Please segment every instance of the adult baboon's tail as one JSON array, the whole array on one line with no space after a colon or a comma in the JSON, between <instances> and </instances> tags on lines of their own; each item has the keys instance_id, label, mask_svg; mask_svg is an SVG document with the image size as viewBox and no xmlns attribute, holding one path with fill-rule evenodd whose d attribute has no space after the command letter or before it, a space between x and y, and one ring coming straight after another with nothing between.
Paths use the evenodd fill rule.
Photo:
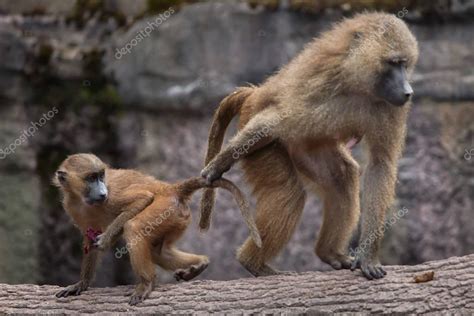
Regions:
<instances>
[{"instance_id":1,"label":"adult baboon's tail","mask_svg":"<svg viewBox=\"0 0 474 316\"><path fill-rule=\"evenodd\" d=\"M174 185L178 196L181 202L187 202L195 191L204 188L223 188L231 193L239 206L241 213L249 229L251 237L255 244L259 249L262 245L262 241L254 219L250 211L248 203L240 189L232 182L224 178L218 179L211 184L207 183L206 179L199 177L194 177L181 182Z\"/></svg>"},{"instance_id":2,"label":"adult baboon's tail","mask_svg":"<svg viewBox=\"0 0 474 316\"><path fill-rule=\"evenodd\" d=\"M223 99L219 105L214 115L208 139L208 148L205 160L205 166L220 152L223 142L226 130L229 124L232 120L240 111L242 105L245 100L252 92L254 88L252 87L241 87L234 92ZM211 216L215 201L215 190L211 189L205 189L201 199L201 207L199 227L204 231L209 229Z\"/></svg>"}]
</instances>

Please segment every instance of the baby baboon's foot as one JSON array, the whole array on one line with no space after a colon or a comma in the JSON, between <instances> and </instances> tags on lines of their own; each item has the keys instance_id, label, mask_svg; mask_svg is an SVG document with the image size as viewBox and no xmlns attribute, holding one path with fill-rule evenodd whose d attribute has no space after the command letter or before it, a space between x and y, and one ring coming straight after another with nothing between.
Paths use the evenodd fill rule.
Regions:
<instances>
[{"instance_id":1,"label":"baby baboon's foot","mask_svg":"<svg viewBox=\"0 0 474 316\"><path fill-rule=\"evenodd\" d=\"M153 289L153 282L148 282L150 283L142 283L137 286L135 290L132 294L130 298L129 303L131 305L136 305L139 303L143 302L149 295Z\"/></svg>"},{"instance_id":2,"label":"baby baboon's foot","mask_svg":"<svg viewBox=\"0 0 474 316\"><path fill-rule=\"evenodd\" d=\"M208 262L207 262L199 264L190 266L189 268L183 269L179 269L175 271L174 276L177 281L183 280L184 281L188 281L194 278L203 272L208 266Z\"/></svg>"},{"instance_id":3,"label":"baby baboon's foot","mask_svg":"<svg viewBox=\"0 0 474 316\"><path fill-rule=\"evenodd\" d=\"M75 284L69 286L64 289L63 289L57 293L56 292L56 297L60 298L61 297L75 296L79 295L88 288L88 285L81 281L80 281Z\"/></svg>"},{"instance_id":4,"label":"baby baboon's foot","mask_svg":"<svg viewBox=\"0 0 474 316\"><path fill-rule=\"evenodd\" d=\"M333 269L337 270L344 269L350 269L352 265L354 258L346 255L336 254L330 254L324 255L318 254L318 255L322 261L330 265Z\"/></svg>"}]
</instances>

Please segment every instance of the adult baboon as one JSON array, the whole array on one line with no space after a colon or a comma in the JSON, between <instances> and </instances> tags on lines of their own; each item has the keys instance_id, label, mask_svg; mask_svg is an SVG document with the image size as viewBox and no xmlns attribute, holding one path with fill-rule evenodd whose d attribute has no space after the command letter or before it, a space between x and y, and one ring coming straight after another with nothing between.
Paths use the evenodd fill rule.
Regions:
<instances>
[{"instance_id":1,"label":"adult baboon","mask_svg":"<svg viewBox=\"0 0 474 316\"><path fill-rule=\"evenodd\" d=\"M277 255L293 234L304 206L306 191L316 192L322 199L324 206L323 222L315 249L316 254L335 269L360 267L367 279L381 278L386 274L379 262L378 253L386 211L393 202L397 165L404 144L408 104L413 92L408 80L418 57L417 42L405 23L393 15L378 13L366 13L344 20L312 42L292 61L258 87L241 88L223 100L215 114L210 133L206 165L202 174L210 183L219 178L240 158L247 180L252 184L257 201L257 225L263 241L262 249L257 248L249 238L238 251L238 260L255 276L278 273L267 265L267 261ZM348 242L359 219L359 166L345 145L352 139L364 140L369 157L363 181L361 247L355 259L347 255ZM207 229L214 201L214 192L205 191L201 204L201 229ZM240 113L240 131L219 154L225 131L232 118Z\"/></svg>"}]
</instances>

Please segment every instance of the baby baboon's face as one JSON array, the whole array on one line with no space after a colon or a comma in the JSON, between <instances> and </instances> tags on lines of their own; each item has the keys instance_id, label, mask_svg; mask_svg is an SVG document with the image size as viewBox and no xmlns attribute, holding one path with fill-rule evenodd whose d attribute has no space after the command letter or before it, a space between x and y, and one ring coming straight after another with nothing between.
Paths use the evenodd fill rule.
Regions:
<instances>
[{"instance_id":1,"label":"baby baboon's face","mask_svg":"<svg viewBox=\"0 0 474 316\"><path fill-rule=\"evenodd\" d=\"M81 197L86 204L93 205L100 204L106 201L108 196L108 190L106 185L105 176L106 165L101 160L95 156L90 154L77 154L68 157L61 165L56 173L55 184L59 186L64 190Z\"/></svg>"}]
</instances>

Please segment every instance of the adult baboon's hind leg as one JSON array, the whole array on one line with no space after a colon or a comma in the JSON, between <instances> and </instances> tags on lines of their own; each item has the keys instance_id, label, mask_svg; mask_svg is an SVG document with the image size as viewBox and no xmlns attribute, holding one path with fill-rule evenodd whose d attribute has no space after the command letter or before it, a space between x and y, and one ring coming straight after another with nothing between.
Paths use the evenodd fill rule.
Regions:
<instances>
[{"instance_id":1,"label":"adult baboon's hind leg","mask_svg":"<svg viewBox=\"0 0 474 316\"><path fill-rule=\"evenodd\" d=\"M303 151L292 155L296 168L312 181L317 192L323 200L323 221L316 246L315 251L322 261L329 264L335 269L351 268L352 258L346 254L349 242L358 221L360 212L359 189L359 167L346 148L340 145L315 148L307 148Z\"/></svg>"},{"instance_id":2,"label":"adult baboon's hind leg","mask_svg":"<svg viewBox=\"0 0 474 316\"><path fill-rule=\"evenodd\" d=\"M278 254L290 239L301 216L305 201L305 193L286 151L280 144L274 144L255 153L243 160L243 166L247 180L254 186L254 194L257 200L256 223L262 238L262 247L258 248L249 237L238 251L237 256L240 263L251 273L255 276L262 276L275 274L279 273L269 266L267 262Z\"/></svg>"}]
</instances>

